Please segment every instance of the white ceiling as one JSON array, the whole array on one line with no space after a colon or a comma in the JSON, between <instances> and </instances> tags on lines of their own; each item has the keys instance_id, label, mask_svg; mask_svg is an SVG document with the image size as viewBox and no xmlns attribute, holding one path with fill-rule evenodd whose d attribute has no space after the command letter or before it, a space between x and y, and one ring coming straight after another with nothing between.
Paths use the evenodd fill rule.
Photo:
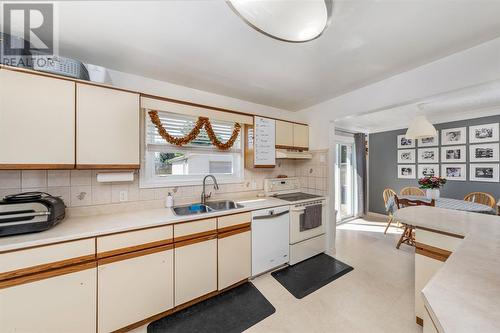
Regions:
<instances>
[{"instance_id":1,"label":"white ceiling","mask_svg":"<svg viewBox=\"0 0 500 333\"><path fill-rule=\"evenodd\" d=\"M500 36L500 0L369 0L335 1L332 25L319 39L303 44L293 44L278 41L260 34L245 24L222 0L200 1L158 1L111 1L107 2L71 1L59 4L60 54L122 71L271 106L296 111L401 72Z\"/></svg>"},{"instance_id":2,"label":"white ceiling","mask_svg":"<svg viewBox=\"0 0 500 333\"><path fill-rule=\"evenodd\" d=\"M455 90L426 98L418 101L379 110L372 110L356 115L345 117L335 121L336 127L350 131L370 133L379 132L403 128L407 128L417 114L424 114L430 122L434 124L459 120L468 119L500 114L500 80L497 80L473 86Z\"/></svg>"}]
</instances>

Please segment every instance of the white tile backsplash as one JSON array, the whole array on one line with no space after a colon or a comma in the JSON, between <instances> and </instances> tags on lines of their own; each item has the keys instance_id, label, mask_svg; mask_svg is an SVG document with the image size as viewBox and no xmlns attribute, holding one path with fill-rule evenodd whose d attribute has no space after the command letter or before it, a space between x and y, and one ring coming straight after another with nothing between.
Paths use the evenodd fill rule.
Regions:
<instances>
[{"instance_id":1,"label":"white tile backsplash","mask_svg":"<svg viewBox=\"0 0 500 333\"><path fill-rule=\"evenodd\" d=\"M0 189L4 189L21 188L21 171L17 170L10 170L8 171L0 171Z\"/></svg>"},{"instance_id":2,"label":"white tile backsplash","mask_svg":"<svg viewBox=\"0 0 500 333\"><path fill-rule=\"evenodd\" d=\"M92 184L92 171L90 170L71 170L71 174L70 178L71 186L75 186L90 185Z\"/></svg>"},{"instance_id":3,"label":"white tile backsplash","mask_svg":"<svg viewBox=\"0 0 500 333\"><path fill-rule=\"evenodd\" d=\"M71 206L75 207L80 206L87 206L92 204L92 188L89 184L85 186L72 186L71 189L71 197L70 202Z\"/></svg>"},{"instance_id":4,"label":"white tile backsplash","mask_svg":"<svg viewBox=\"0 0 500 333\"><path fill-rule=\"evenodd\" d=\"M98 184L94 186L92 186L92 204L95 205L104 204L108 204L112 202L112 186L109 184Z\"/></svg>"},{"instance_id":5,"label":"white tile backsplash","mask_svg":"<svg viewBox=\"0 0 500 333\"><path fill-rule=\"evenodd\" d=\"M44 190L54 195L62 197L68 207L107 205L120 202L120 192L126 191L129 203L144 201L156 201L165 200L167 193L171 192L176 202L181 203L199 200L202 189L201 185L193 186L144 189L139 188L139 176L136 172L133 182L119 183L97 183L96 178L97 173L105 170L77 170L17 171L0 171L0 198L6 195L28 190ZM327 151L316 152L312 150L313 160L285 160L279 161L275 169L244 169L244 182L236 184L221 184L219 190L215 191L211 183L207 187L207 192L212 192L214 198L226 197L234 193L234 197L242 197L248 193L254 195L259 191L263 191L263 180L283 174L292 177L299 177L302 190L312 193L326 194L328 177L328 166L320 161L319 154L324 154L328 162Z\"/></svg>"},{"instance_id":6,"label":"white tile backsplash","mask_svg":"<svg viewBox=\"0 0 500 333\"><path fill-rule=\"evenodd\" d=\"M47 171L43 170L23 170L21 176L21 186L24 190L25 188L46 187L47 185Z\"/></svg>"},{"instance_id":7,"label":"white tile backsplash","mask_svg":"<svg viewBox=\"0 0 500 333\"><path fill-rule=\"evenodd\" d=\"M69 186L71 185L70 180L70 171L68 170L49 170L47 174L48 186L51 187L56 187Z\"/></svg>"}]
</instances>

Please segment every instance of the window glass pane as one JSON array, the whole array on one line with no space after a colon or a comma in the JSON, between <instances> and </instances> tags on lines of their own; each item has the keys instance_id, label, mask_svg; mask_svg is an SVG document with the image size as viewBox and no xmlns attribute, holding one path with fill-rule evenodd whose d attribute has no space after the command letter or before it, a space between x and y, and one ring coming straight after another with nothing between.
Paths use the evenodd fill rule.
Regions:
<instances>
[{"instance_id":1,"label":"window glass pane","mask_svg":"<svg viewBox=\"0 0 500 333\"><path fill-rule=\"evenodd\" d=\"M174 152L170 153L163 153L157 152L154 154L155 172L155 176L167 176L171 175L178 176L187 175L224 174L233 174L234 154L222 153L219 154L215 153L193 153L189 152L185 153L178 153Z\"/></svg>"}]
</instances>

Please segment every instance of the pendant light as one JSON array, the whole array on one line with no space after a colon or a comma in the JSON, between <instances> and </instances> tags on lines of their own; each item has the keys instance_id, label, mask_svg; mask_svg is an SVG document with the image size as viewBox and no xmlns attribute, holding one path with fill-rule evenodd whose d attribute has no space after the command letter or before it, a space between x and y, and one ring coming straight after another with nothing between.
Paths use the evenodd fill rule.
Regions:
<instances>
[{"instance_id":1,"label":"pendant light","mask_svg":"<svg viewBox=\"0 0 500 333\"><path fill-rule=\"evenodd\" d=\"M310 41L316 39L325 31L329 24L331 19L332 9L334 0L303 0L299 1L279 0L227 0L226 2L239 17L250 26L264 35L283 41L297 43Z\"/></svg>"},{"instance_id":2,"label":"pendant light","mask_svg":"<svg viewBox=\"0 0 500 333\"><path fill-rule=\"evenodd\" d=\"M410 125L405 135L405 138L410 139L415 139L434 136L437 134L437 130L427 119L424 115L418 114L413 120ZM422 104L417 106L421 111L423 107Z\"/></svg>"}]
</instances>

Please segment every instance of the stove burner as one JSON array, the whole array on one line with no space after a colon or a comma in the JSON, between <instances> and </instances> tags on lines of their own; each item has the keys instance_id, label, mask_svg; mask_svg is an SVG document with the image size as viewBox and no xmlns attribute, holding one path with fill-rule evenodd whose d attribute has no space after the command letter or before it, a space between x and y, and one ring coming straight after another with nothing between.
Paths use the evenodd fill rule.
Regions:
<instances>
[{"instance_id":1,"label":"stove burner","mask_svg":"<svg viewBox=\"0 0 500 333\"><path fill-rule=\"evenodd\" d=\"M310 194L299 192L296 193L292 193L286 194L276 195L276 198L291 202L309 199L318 198L322 196Z\"/></svg>"}]
</instances>

